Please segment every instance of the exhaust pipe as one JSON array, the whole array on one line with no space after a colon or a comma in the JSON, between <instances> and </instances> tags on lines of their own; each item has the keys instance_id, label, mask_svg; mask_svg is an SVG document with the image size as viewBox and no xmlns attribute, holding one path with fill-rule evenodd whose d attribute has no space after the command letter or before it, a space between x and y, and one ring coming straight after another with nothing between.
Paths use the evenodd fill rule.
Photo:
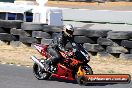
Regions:
<instances>
[{"instance_id":1,"label":"exhaust pipe","mask_svg":"<svg viewBox=\"0 0 132 88\"><path fill-rule=\"evenodd\" d=\"M35 56L31 56L31 59L38 65L39 65L43 70L44 66Z\"/></svg>"}]
</instances>

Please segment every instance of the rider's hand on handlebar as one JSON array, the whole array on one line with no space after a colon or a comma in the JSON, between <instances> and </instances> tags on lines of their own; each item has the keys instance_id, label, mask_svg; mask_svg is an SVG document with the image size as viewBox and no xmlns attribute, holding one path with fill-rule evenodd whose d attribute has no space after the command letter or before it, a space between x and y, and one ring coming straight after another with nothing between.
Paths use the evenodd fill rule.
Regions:
<instances>
[{"instance_id":1,"label":"rider's hand on handlebar","mask_svg":"<svg viewBox=\"0 0 132 88\"><path fill-rule=\"evenodd\" d=\"M73 49L72 52L74 53L78 50L75 49Z\"/></svg>"}]
</instances>

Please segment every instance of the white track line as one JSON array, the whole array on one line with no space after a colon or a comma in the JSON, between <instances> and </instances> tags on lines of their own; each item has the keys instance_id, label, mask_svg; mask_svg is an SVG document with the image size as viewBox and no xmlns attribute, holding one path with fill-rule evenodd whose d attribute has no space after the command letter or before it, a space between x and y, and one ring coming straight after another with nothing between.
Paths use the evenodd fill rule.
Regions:
<instances>
[{"instance_id":1,"label":"white track line","mask_svg":"<svg viewBox=\"0 0 132 88\"><path fill-rule=\"evenodd\" d=\"M13 66L12 65L18 66L19 67L24 65L16 64L10 64L5 62L1 62L0 64L6 65L5 64ZM23 66L29 68L33 66Z\"/></svg>"}]
</instances>

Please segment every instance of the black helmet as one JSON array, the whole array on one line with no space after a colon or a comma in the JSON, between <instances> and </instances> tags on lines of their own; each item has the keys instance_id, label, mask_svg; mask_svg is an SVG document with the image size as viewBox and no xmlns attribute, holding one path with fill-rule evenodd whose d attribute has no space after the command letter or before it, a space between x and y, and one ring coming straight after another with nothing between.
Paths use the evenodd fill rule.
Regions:
<instances>
[{"instance_id":1,"label":"black helmet","mask_svg":"<svg viewBox=\"0 0 132 88\"><path fill-rule=\"evenodd\" d=\"M70 37L72 37L74 30L73 26L70 24L66 24L68 25L64 25L63 30L66 35Z\"/></svg>"}]
</instances>

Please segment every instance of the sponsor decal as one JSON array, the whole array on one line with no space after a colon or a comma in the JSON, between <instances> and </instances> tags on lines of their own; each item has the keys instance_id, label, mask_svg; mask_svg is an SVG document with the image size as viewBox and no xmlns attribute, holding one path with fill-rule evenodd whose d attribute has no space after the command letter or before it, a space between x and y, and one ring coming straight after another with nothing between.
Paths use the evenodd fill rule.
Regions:
<instances>
[{"instance_id":1,"label":"sponsor decal","mask_svg":"<svg viewBox=\"0 0 132 88\"><path fill-rule=\"evenodd\" d=\"M130 83L131 79L131 76L128 74L96 74L92 75L86 75L85 77L87 78L87 82L90 83Z\"/></svg>"}]
</instances>

